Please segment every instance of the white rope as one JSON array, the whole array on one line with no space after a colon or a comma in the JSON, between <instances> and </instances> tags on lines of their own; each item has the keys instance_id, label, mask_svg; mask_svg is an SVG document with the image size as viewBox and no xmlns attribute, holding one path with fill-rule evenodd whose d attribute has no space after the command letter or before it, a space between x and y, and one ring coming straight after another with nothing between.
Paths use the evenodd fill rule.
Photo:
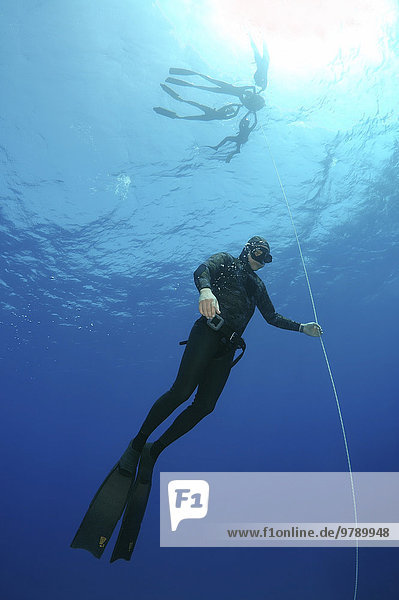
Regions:
<instances>
[{"instance_id":1,"label":"white rope","mask_svg":"<svg viewBox=\"0 0 399 600\"><path fill-rule=\"evenodd\" d=\"M354 486L353 475L350 456L346 433L339 400L332 371L330 365L325 347L322 338L319 337L331 382L338 412L345 448L348 467L350 478L353 503L355 525L358 524L356 499ZM301 246L291 210L279 172L268 142L263 126L261 124L261 129L272 161L287 208L295 236L303 268L312 305L315 320L318 324L317 312L308 274L303 255ZM355 579L353 600L357 598L358 581L359 551L358 541L356 537L355 558Z\"/></svg>"}]
</instances>

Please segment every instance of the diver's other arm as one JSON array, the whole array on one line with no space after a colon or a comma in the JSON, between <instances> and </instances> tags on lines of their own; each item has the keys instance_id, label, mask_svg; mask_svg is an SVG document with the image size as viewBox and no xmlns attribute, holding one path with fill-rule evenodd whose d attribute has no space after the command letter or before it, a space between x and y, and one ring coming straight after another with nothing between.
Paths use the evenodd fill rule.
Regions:
<instances>
[{"instance_id":1,"label":"diver's other arm","mask_svg":"<svg viewBox=\"0 0 399 600\"><path fill-rule=\"evenodd\" d=\"M266 289L264 282L258 277L257 284L258 287L257 292L257 306L265 320L271 325L283 329L296 331L300 331L301 323L294 321L283 316L276 312L273 304L271 301Z\"/></svg>"},{"instance_id":2,"label":"diver's other arm","mask_svg":"<svg viewBox=\"0 0 399 600\"><path fill-rule=\"evenodd\" d=\"M200 290L199 303L199 312L204 316L208 318L213 318L216 314L220 314L219 305L217 299L212 292L210 288L204 288Z\"/></svg>"},{"instance_id":3,"label":"diver's other arm","mask_svg":"<svg viewBox=\"0 0 399 600\"><path fill-rule=\"evenodd\" d=\"M318 323L314 322L308 322L310 323L301 324L299 330L301 332L313 337L321 337L321 336L323 332L321 327Z\"/></svg>"}]
</instances>

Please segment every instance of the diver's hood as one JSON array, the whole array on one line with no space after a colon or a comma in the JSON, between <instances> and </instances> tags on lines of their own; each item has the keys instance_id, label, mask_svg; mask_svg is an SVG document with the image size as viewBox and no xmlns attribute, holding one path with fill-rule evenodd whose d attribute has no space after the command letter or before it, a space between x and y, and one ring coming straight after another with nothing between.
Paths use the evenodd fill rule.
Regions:
<instances>
[{"instance_id":1,"label":"diver's hood","mask_svg":"<svg viewBox=\"0 0 399 600\"><path fill-rule=\"evenodd\" d=\"M270 253L270 247L266 239L260 236L253 236L245 245L239 256L239 258L244 264L249 266L248 257L249 252L254 249L258 247L267 248L268 253Z\"/></svg>"}]
</instances>

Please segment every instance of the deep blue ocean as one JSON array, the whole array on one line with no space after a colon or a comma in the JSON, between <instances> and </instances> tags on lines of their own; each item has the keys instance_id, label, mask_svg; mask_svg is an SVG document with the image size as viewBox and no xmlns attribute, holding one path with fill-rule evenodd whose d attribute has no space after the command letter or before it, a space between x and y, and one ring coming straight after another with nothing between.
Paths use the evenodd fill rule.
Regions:
<instances>
[{"instance_id":1,"label":"deep blue ocean","mask_svg":"<svg viewBox=\"0 0 399 600\"><path fill-rule=\"evenodd\" d=\"M396 0L336 2L257 0L2 0L0 7L0 87L1 411L1 597L8 600L209 599L250 600L353 600L355 580L354 548L159 548L159 471L347 471L348 466L338 412L320 341L268 325L257 310L244 335L248 348L243 360L234 368L213 413L160 454L145 520L131 562L109 563L109 548L101 561L69 545L97 487L137 431L154 401L173 384L183 350L178 341L186 339L198 312L198 295L192 272L213 253L225 251L237 256L251 235L262 235L269 241L274 261L259 272L278 312L301 323L315 320L293 229L274 166L274 159L295 221L342 410L353 471L399 471L397 364L399 265L399 14ZM257 114L258 124L241 151L226 164L227 146L217 152L205 147L237 133L240 118L206 122L167 118L152 111L157 105L183 116L200 114L195 107L176 101L161 89L170 67L190 69L236 85L252 85L256 68L249 33L259 47L264 39L271 57L264 106ZM399 548L359 548L358 600L394 600L399 598ZM229 96L174 86L182 98L217 107L235 100Z\"/></svg>"}]
</instances>

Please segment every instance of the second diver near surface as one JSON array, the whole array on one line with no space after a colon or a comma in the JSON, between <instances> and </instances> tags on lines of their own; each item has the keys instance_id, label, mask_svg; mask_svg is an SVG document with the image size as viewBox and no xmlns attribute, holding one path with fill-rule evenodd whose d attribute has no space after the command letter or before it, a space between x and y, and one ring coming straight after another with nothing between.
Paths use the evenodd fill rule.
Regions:
<instances>
[{"instance_id":1,"label":"second diver near surface","mask_svg":"<svg viewBox=\"0 0 399 600\"><path fill-rule=\"evenodd\" d=\"M245 343L241 337L257 306L267 323L279 328L303 333L318 338L322 333L321 327L315 322L302 324L285 317L276 312L268 294L265 285L256 272L272 261L269 244L263 237L254 236L246 244L237 258L225 252L214 254L194 271L194 281L199 293L199 311L201 315L192 327L176 378L171 388L154 403L136 436L109 474L95 496L71 545L88 550L100 558L119 519L126 508L118 539L110 561L122 558L129 560L133 551L145 510L151 486L152 473L156 459L164 449L189 431L214 409L232 368L245 351ZM167 430L154 442L148 443L146 439L178 408L198 389L192 403L181 412ZM239 347L242 353L234 360L234 354Z\"/></svg>"}]
</instances>

